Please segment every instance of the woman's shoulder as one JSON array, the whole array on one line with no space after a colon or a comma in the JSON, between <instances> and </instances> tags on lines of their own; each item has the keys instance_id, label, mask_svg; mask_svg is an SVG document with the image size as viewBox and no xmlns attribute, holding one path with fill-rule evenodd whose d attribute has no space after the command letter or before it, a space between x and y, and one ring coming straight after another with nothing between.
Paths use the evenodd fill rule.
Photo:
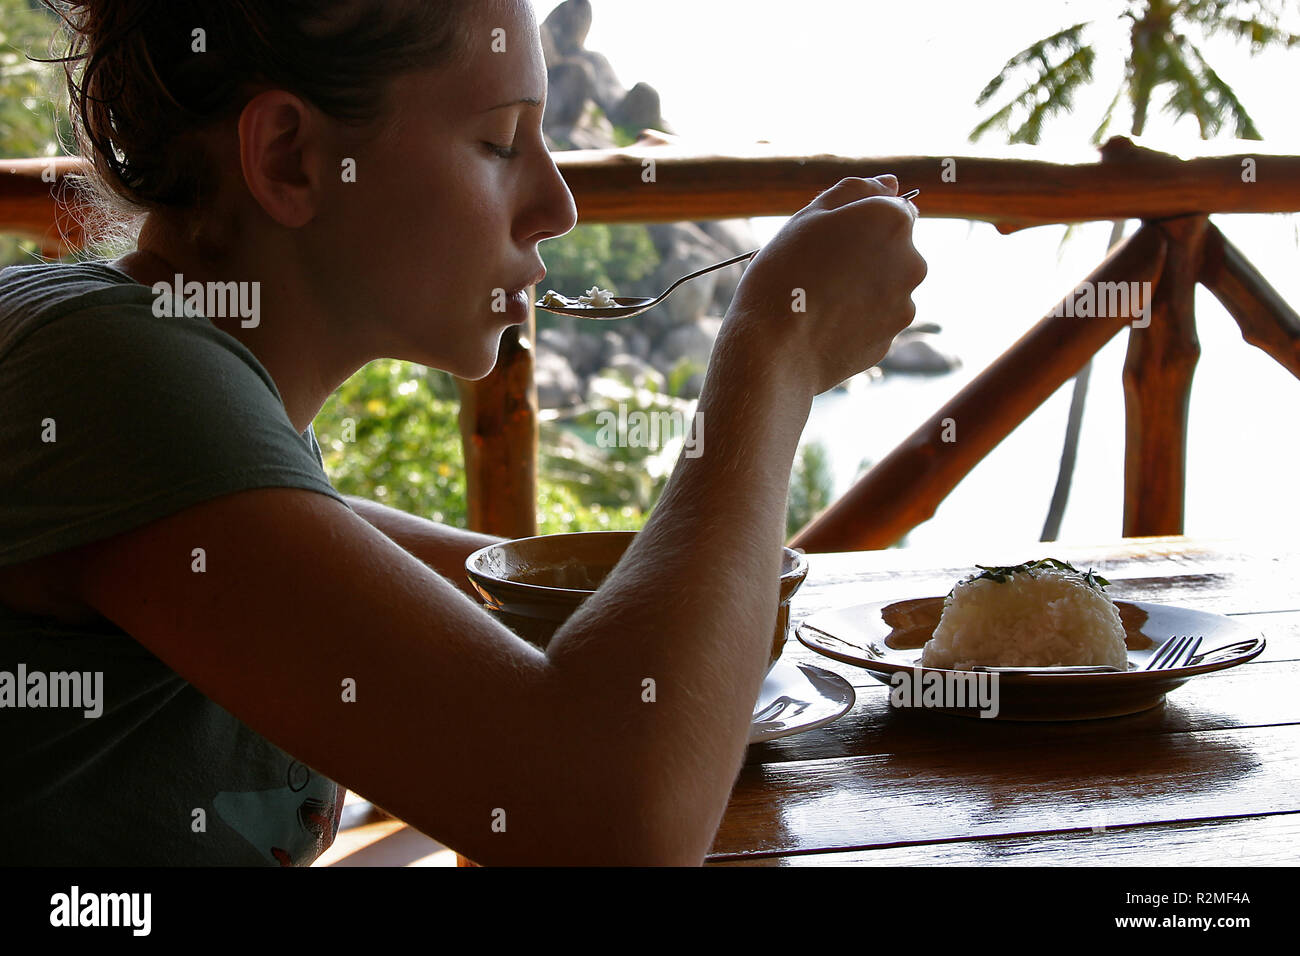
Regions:
<instances>
[{"instance_id":1,"label":"woman's shoulder","mask_svg":"<svg viewBox=\"0 0 1300 956\"><path fill-rule=\"evenodd\" d=\"M271 376L248 347L199 314L174 316L171 309L159 309L159 293L106 261L84 261L13 266L0 270L0 365L24 364L30 369L73 363L115 367L127 375L133 370L155 373L160 363L185 376L195 366L219 370L222 380L238 380L242 390L269 391L277 402L281 400Z\"/></svg>"},{"instance_id":2,"label":"woman's shoulder","mask_svg":"<svg viewBox=\"0 0 1300 956\"><path fill-rule=\"evenodd\" d=\"M135 287L148 297L151 293L128 275L105 261L89 260L74 262L52 262L11 265L0 269L0 307L7 311L10 307L36 301L64 298L101 290L105 288Z\"/></svg>"},{"instance_id":3,"label":"woman's shoulder","mask_svg":"<svg viewBox=\"0 0 1300 956\"><path fill-rule=\"evenodd\" d=\"M106 262L86 261L69 263L41 263L10 266L0 270L0 357L28 334L50 321L76 311L107 304L148 306L152 299L152 292Z\"/></svg>"},{"instance_id":4,"label":"woman's shoulder","mask_svg":"<svg viewBox=\"0 0 1300 956\"><path fill-rule=\"evenodd\" d=\"M24 311L22 319L0 315L0 463L0 501L0 566L20 563L115 535L214 498L250 488L276 486L314 491L343 500L328 482L314 437L294 430L272 377L247 347L202 317L167 318L155 315L152 289L106 267L80 264L66 267L23 267L18 280L6 275L11 301L14 287L26 283L34 290L63 286L64 305Z\"/></svg>"}]
</instances>

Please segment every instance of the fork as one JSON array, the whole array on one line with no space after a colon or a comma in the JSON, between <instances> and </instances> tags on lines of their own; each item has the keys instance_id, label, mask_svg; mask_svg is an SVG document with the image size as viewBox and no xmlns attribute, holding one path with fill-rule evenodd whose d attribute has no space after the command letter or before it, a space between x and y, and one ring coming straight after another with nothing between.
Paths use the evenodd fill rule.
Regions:
<instances>
[{"instance_id":1,"label":"fork","mask_svg":"<svg viewBox=\"0 0 1300 956\"><path fill-rule=\"evenodd\" d=\"M1187 666L1196 655L1202 641L1202 637L1182 636L1173 636L1162 644L1152 656L1143 670L1151 671L1158 670L1167 670Z\"/></svg>"}]
</instances>

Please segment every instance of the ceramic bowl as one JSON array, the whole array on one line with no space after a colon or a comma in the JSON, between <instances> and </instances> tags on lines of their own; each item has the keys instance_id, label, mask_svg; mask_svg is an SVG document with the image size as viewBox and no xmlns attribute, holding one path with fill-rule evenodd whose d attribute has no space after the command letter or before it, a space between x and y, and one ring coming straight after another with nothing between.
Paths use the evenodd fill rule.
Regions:
<instances>
[{"instance_id":1,"label":"ceramic bowl","mask_svg":"<svg viewBox=\"0 0 1300 956\"><path fill-rule=\"evenodd\" d=\"M635 530L557 534L521 538L490 545L471 554L465 563L469 578L489 611L521 637L543 648L563 622L596 590L634 540ZM783 547L778 613L770 655L769 666L780 657L789 629L790 600L808 574L808 560L803 553Z\"/></svg>"}]
</instances>

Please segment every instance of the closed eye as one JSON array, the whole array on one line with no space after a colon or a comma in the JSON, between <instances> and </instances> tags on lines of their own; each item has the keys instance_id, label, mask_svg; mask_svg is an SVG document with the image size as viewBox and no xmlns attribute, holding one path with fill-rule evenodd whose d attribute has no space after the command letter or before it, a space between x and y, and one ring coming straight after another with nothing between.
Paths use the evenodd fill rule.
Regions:
<instances>
[{"instance_id":1,"label":"closed eye","mask_svg":"<svg viewBox=\"0 0 1300 956\"><path fill-rule=\"evenodd\" d=\"M505 147L489 142L485 141L483 145L494 155L502 159L508 160L516 158L519 154L518 150L512 147Z\"/></svg>"}]
</instances>

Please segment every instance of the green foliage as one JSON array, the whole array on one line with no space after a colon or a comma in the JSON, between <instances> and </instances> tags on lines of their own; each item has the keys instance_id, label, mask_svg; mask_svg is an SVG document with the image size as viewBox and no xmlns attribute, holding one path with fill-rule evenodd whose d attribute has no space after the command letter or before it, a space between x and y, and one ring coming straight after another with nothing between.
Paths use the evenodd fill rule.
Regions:
<instances>
[{"instance_id":1,"label":"green foliage","mask_svg":"<svg viewBox=\"0 0 1300 956\"><path fill-rule=\"evenodd\" d=\"M1215 72L1184 30L1193 25L1206 37L1224 33L1249 43L1252 55L1274 46L1289 49L1300 44L1300 38L1280 26L1286 5L1282 0L1130 0L1122 17L1132 23L1131 40L1122 83L1093 135L1094 144L1103 141L1120 100L1126 96L1132 111L1131 134L1143 134L1151 101L1157 88L1170 87L1164 110L1176 120L1189 115L1197 120L1202 139L1212 138L1228 126L1236 138L1261 139L1259 131L1232 89ZM1032 78L1023 91L976 126L969 136L972 142L992 129L1004 130L1010 143L1038 144L1047 118L1070 110L1075 92L1091 81L1095 50L1084 37L1090 22L1078 23L1036 43L1012 57L978 95L976 105L986 105L1012 77L1027 70Z\"/></svg>"},{"instance_id":2,"label":"green foliage","mask_svg":"<svg viewBox=\"0 0 1300 956\"><path fill-rule=\"evenodd\" d=\"M1178 6L1185 19L1198 24L1206 35L1227 34L1238 40L1244 40L1250 44L1252 53L1257 53L1266 48L1280 46L1288 49L1300 45L1300 35L1292 34L1280 26L1289 0L1185 0Z\"/></svg>"},{"instance_id":3,"label":"green foliage","mask_svg":"<svg viewBox=\"0 0 1300 956\"><path fill-rule=\"evenodd\" d=\"M62 70L58 65L32 62L27 55L48 58L50 45L58 20L52 12L31 0L0 0L0 158L33 158L58 155L64 152L60 142L71 142L71 129L68 119ZM12 264L34 262L39 251L37 243L4 234L0 239L0 268Z\"/></svg>"},{"instance_id":4,"label":"green foliage","mask_svg":"<svg viewBox=\"0 0 1300 956\"><path fill-rule=\"evenodd\" d=\"M459 427L459 391L454 378L443 371L396 360L377 360L357 372L327 400L313 424L331 482L343 494L361 497L454 527L467 528L468 520L463 450ZM607 501L583 502L566 484L540 476L537 517L539 534L602 530L640 530L649 514L639 507Z\"/></svg>"},{"instance_id":5,"label":"green foliage","mask_svg":"<svg viewBox=\"0 0 1300 956\"><path fill-rule=\"evenodd\" d=\"M29 0L0 0L0 158L27 158L60 154L59 137L70 140L62 69L59 65L30 61L27 55L48 59L51 40L58 25L58 18L46 8Z\"/></svg>"},{"instance_id":6,"label":"green foliage","mask_svg":"<svg viewBox=\"0 0 1300 956\"><path fill-rule=\"evenodd\" d=\"M617 411L618 398L607 396L595 401L584 413L565 423L543 422L540 427L539 486L543 500L539 514L539 531L546 532L642 528L668 477L657 449L617 447L607 449L595 446L598 412ZM637 285L648 278L660 261L644 225L579 225L567 235L545 242L540 250L548 271L545 286L570 295L582 292L594 285L623 294L643 294ZM652 384L639 389L626 380L628 408L649 411L679 408L677 397L684 383L698 368L684 359L668 376L667 394L660 397ZM605 330L600 323L588 322L577 325L580 334L600 336ZM537 318L538 330L559 325L555 317L539 311Z\"/></svg>"},{"instance_id":7,"label":"green foliage","mask_svg":"<svg viewBox=\"0 0 1300 956\"><path fill-rule=\"evenodd\" d=\"M598 412L612 410L617 415L617 397L606 396L566 423L547 421L540 424L539 479L540 496L539 531L544 534L563 531L637 529L643 527L668 475L658 470L660 458L655 449L595 446ZM626 294L637 294L636 284L648 278L660 261L644 225L579 225L567 235L547 241L539 248L548 271L545 287L573 295L595 286ZM694 368L680 362L670 377L668 396L656 396L653 385L639 390L629 381L625 382L627 407L649 411L669 408ZM578 333L599 336L606 330L598 323L579 323ZM559 325L555 317L540 311L537 316L538 330Z\"/></svg>"},{"instance_id":8,"label":"green foliage","mask_svg":"<svg viewBox=\"0 0 1300 956\"><path fill-rule=\"evenodd\" d=\"M635 143L640 136L640 130L629 126L617 125L613 125L615 143L619 147L626 147Z\"/></svg>"},{"instance_id":9,"label":"green foliage","mask_svg":"<svg viewBox=\"0 0 1300 956\"><path fill-rule=\"evenodd\" d=\"M809 523L816 515L830 504L833 485L830 472L828 450L822 442L807 442L801 449L792 469L787 504L786 535L788 539Z\"/></svg>"},{"instance_id":10,"label":"green foliage","mask_svg":"<svg viewBox=\"0 0 1300 956\"><path fill-rule=\"evenodd\" d=\"M31 264L44 260L39 258L39 245L33 241L22 239L7 234L0 236L0 270L10 265Z\"/></svg>"},{"instance_id":11,"label":"green foliage","mask_svg":"<svg viewBox=\"0 0 1300 956\"><path fill-rule=\"evenodd\" d=\"M659 263L659 257L644 226L589 224L578 226L567 235L545 241L539 249L547 268L546 287L571 295L585 291L594 285L621 293L631 285L648 277ZM599 323L592 323L594 329L600 329ZM545 314L539 313L539 323Z\"/></svg>"},{"instance_id":12,"label":"green foliage","mask_svg":"<svg viewBox=\"0 0 1300 956\"><path fill-rule=\"evenodd\" d=\"M463 528L467 521L466 486L454 380L449 385L454 397L448 397L447 374L397 360L377 360L360 369L327 400L313 424L329 476L340 493L367 498L431 520Z\"/></svg>"},{"instance_id":13,"label":"green foliage","mask_svg":"<svg viewBox=\"0 0 1300 956\"><path fill-rule=\"evenodd\" d=\"M1236 138L1259 140L1263 138L1248 113L1231 88L1217 75L1194 45L1180 37L1175 47L1179 55L1170 57L1170 72L1176 81L1164 110L1176 117L1191 115L1197 119L1201 139L1209 139L1219 134L1227 121L1231 123L1232 135Z\"/></svg>"},{"instance_id":14,"label":"green foliage","mask_svg":"<svg viewBox=\"0 0 1300 956\"><path fill-rule=\"evenodd\" d=\"M541 473L587 502L614 509L632 508L646 517L659 498L684 447L695 410L695 402L681 398L675 387L663 392L653 381L635 382L624 372L608 374L619 386L606 389L566 422L543 422L541 428ZM697 368L685 358L674 369L671 380L679 385ZM638 418L647 426L643 434L634 429ZM653 419L656 431L648 429Z\"/></svg>"},{"instance_id":15,"label":"green foliage","mask_svg":"<svg viewBox=\"0 0 1300 956\"><path fill-rule=\"evenodd\" d=\"M644 225L577 225L569 234L543 242L539 250L547 269L544 287L570 295L578 295L595 285L622 295L648 294L639 285L651 275L660 260ZM537 331L560 326L563 320L546 312L538 311L536 321ZM599 337L606 329L600 322L580 322L576 327L578 334Z\"/></svg>"},{"instance_id":16,"label":"green foliage","mask_svg":"<svg viewBox=\"0 0 1300 956\"><path fill-rule=\"evenodd\" d=\"M685 384L698 372L703 372L707 369L699 363L683 356L673 367L666 377L666 391L668 395L680 397Z\"/></svg>"},{"instance_id":17,"label":"green foliage","mask_svg":"<svg viewBox=\"0 0 1300 956\"><path fill-rule=\"evenodd\" d=\"M584 504L566 485L539 480L538 534L549 534L584 531L625 530L641 530L649 515L633 506L610 508L597 503Z\"/></svg>"},{"instance_id":18,"label":"green foliage","mask_svg":"<svg viewBox=\"0 0 1300 956\"><path fill-rule=\"evenodd\" d=\"M617 415L617 403L622 400L630 411L680 411L687 404L679 398L680 389L698 368L684 359L669 373L667 392L661 395L655 385L624 380L624 390L594 400L580 415L566 421L542 421L537 481L543 498L537 525L550 531L597 531L643 527L668 478L676 456L664 448L628 447L626 441L611 448L596 445L602 411ZM566 235L544 242L540 250L546 265L546 287L572 296L595 285L624 294L638 295L638 284L651 275L660 261L644 225L581 225ZM577 324L579 333L598 337L605 331L599 323ZM537 329L559 324L554 317L538 311Z\"/></svg>"},{"instance_id":19,"label":"green foliage","mask_svg":"<svg viewBox=\"0 0 1300 956\"><path fill-rule=\"evenodd\" d=\"M1000 73L989 82L977 97L976 105L983 106L997 94L1008 79L1023 69L1029 70L1032 78L1021 93L978 125L969 135L972 142L993 128L1006 131L1010 143L1038 143L1045 120L1058 113L1070 110L1076 90L1091 81L1095 51L1084 43L1082 35L1089 23L1079 23L1037 42L1009 59ZM1027 114L1019 126L1012 128L1012 117L1017 110Z\"/></svg>"}]
</instances>

